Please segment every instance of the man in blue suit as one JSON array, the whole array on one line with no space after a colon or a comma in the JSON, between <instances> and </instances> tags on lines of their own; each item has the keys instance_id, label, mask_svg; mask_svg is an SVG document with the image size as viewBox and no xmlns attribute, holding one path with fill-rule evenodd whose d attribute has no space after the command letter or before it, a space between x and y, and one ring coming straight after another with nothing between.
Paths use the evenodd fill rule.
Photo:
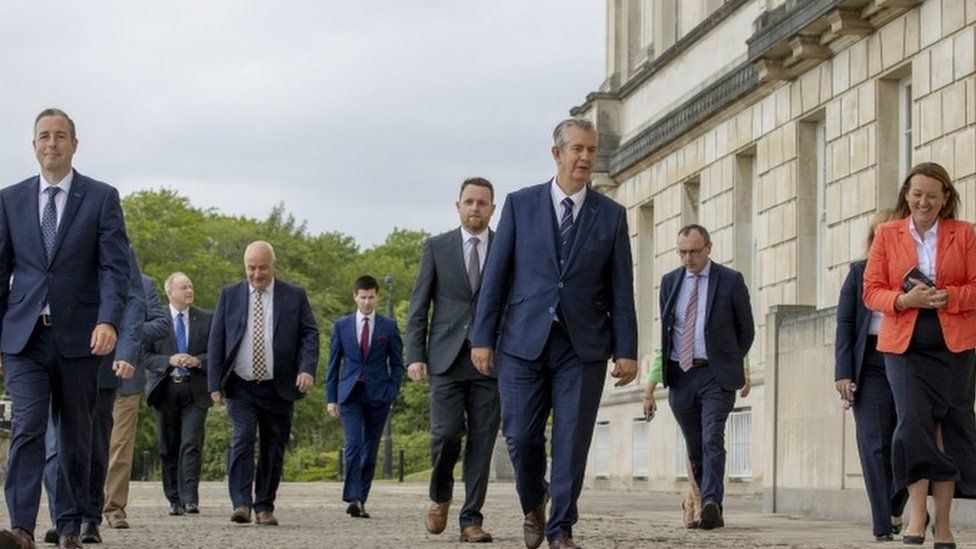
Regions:
<instances>
[{"instance_id":1,"label":"man in blue suit","mask_svg":"<svg viewBox=\"0 0 976 549\"><path fill-rule=\"evenodd\" d=\"M254 509L256 525L275 526L279 523L273 513L276 493L282 474L284 453L290 434L294 402L304 396L313 384L319 356L319 333L305 290L275 277L275 254L271 244L256 240L247 246L244 256L246 280L226 287L221 291L213 316L207 353L208 388L215 403L221 403L226 395L228 413L233 425L233 438L227 471L230 497L234 510L230 519L236 523L249 523ZM256 440L260 446L256 473L254 455Z\"/></svg>"},{"instance_id":2,"label":"man in blue suit","mask_svg":"<svg viewBox=\"0 0 976 549\"><path fill-rule=\"evenodd\" d=\"M369 494L376 464L380 437L393 400L397 396L403 375L402 341L396 321L376 314L379 286L375 278L367 275L356 279L354 286L354 299L357 305L357 312L341 318L335 322L331 336L326 387L328 412L332 418L341 418L345 436L345 471L342 501L349 503L346 511L351 517L370 518L364 506Z\"/></svg>"},{"instance_id":3,"label":"man in blue suit","mask_svg":"<svg viewBox=\"0 0 976 549\"><path fill-rule=\"evenodd\" d=\"M59 428L57 494L59 546L80 548L79 529L88 503L92 425L98 389L99 364L114 348L128 292L128 242L117 189L72 170L72 159L78 143L73 122L62 110L46 109L35 119L33 143L41 174L0 190L0 343L6 388L12 397L14 409L13 430L4 489L13 531L27 548L33 546L33 534L39 505L45 446L44 441L50 409Z\"/></svg>"},{"instance_id":4,"label":"man in blue suit","mask_svg":"<svg viewBox=\"0 0 976 549\"><path fill-rule=\"evenodd\" d=\"M631 382L637 375L636 318L633 299L632 260L625 208L588 187L597 154L597 132L590 121L568 118L555 127L552 154L557 166L556 178L508 195L484 271L472 338L472 361L477 369L488 376L496 355L503 430L515 470L517 490L524 513L523 533L526 546L535 549L546 537L553 548L573 548L572 527L578 518L577 506L608 360L614 358L613 377L618 378L617 387ZM546 486L545 428L551 410L553 414L551 486ZM545 504L551 492L552 506L548 523L545 519Z\"/></svg>"},{"instance_id":5,"label":"man in blue suit","mask_svg":"<svg viewBox=\"0 0 976 549\"><path fill-rule=\"evenodd\" d=\"M669 403L685 438L691 469L700 490L702 505L699 526L705 530L724 526L722 502L726 452L724 444L725 423L735 401L735 391L746 387L743 362L754 340L755 330L747 286L739 272L710 261L711 241L708 231L703 226L692 224L680 229L677 240L677 251L684 266L663 275L659 294L662 331L662 383L669 388ZM654 394L652 384L645 393Z\"/></svg>"}]
</instances>

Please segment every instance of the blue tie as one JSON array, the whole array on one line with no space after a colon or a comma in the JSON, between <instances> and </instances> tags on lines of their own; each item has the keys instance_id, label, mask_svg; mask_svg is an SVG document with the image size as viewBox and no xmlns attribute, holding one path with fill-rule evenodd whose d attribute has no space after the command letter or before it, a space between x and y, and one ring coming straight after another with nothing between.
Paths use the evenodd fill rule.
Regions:
<instances>
[{"instance_id":1,"label":"blue tie","mask_svg":"<svg viewBox=\"0 0 976 549\"><path fill-rule=\"evenodd\" d=\"M175 333L177 349L177 353L187 353L188 348L187 341L187 337L185 325L183 321L184 316L183 312L179 312L176 317L176 324ZM177 367L174 375L177 377L184 377L189 376L189 372L185 368Z\"/></svg>"},{"instance_id":2,"label":"blue tie","mask_svg":"<svg viewBox=\"0 0 976 549\"><path fill-rule=\"evenodd\" d=\"M41 230L44 242L45 250L49 261L51 260L57 232L57 211L55 198L60 189L59 187L49 186L44 192L49 196L42 215L41 222Z\"/></svg>"},{"instance_id":3,"label":"blue tie","mask_svg":"<svg viewBox=\"0 0 976 549\"><path fill-rule=\"evenodd\" d=\"M561 203L563 210L559 228L560 242L560 268L564 267L572 245L573 235L573 202L571 198L567 197Z\"/></svg>"}]
</instances>

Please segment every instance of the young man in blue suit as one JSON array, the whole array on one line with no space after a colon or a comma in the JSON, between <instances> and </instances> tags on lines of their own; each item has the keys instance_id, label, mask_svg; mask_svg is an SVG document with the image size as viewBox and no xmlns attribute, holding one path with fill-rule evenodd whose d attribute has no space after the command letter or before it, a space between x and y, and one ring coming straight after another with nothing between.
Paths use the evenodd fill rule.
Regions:
<instances>
[{"instance_id":1,"label":"young man in blue suit","mask_svg":"<svg viewBox=\"0 0 976 549\"><path fill-rule=\"evenodd\" d=\"M497 361L503 430L515 470L517 490L524 513L523 534L526 546L535 549L547 538L552 548L575 548L571 530L578 517L577 505L609 358L615 363L611 373L619 386L632 382L637 373L637 339L629 232L624 207L588 187L597 157L597 131L590 121L570 118L556 125L552 150L557 169L556 178L508 195L484 270L472 337L472 363L485 376ZM545 483L547 460L545 432L550 411L553 415L551 486ZM545 504L551 493L552 506L547 524L545 517Z\"/></svg>"},{"instance_id":2,"label":"young man in blue suit","mask_svg":"<svg viewBox=\"0 0 976 549\"><path fill-rule=\"evenodd\" d=\"M128 243L118 193L113 187L85 176L71 168L78 142L73 121L61 109L46 109L35 118L33 143L41 173L0 191L0 342L6 389L12 397L14 409L13 428L4 491L13 531L25 547L33 547L33 533L39 506L49 409L58 425L57 527L60 547L80 547L79 530L88 505L93 419L98 391L99 364L114 348L128 293Z\"/></svg>"},{"instance_id":3,"label":"young man in blue suit","mask_svg":"<svg viewBox=\"0 0 976 549\"><path fill-rule=\"evenodd\" d=\"M754 340L755 330L748 290L741 273L710 261L711 241L708 231L703 226L692 224L680 229L677 239L677 251L683 266L664 275L660 287L660 310L662 329L662 383L669 388L669 404L684 435L692 471L700 489L702 505L699 526L705 530L724 526L722 502L726 452L724 443L725 423L735 401L735 391L746 387L743 362ZM650 383L645 393L653 395L654 386Z\"/></svg>"},{"instance_id":4,"label":"young man in blue suit","mask_svg":"<svg viewBox=\"0 0 976 549\"><path fill-rule=\"evenodd\" d=\"M212 400L219 405L226 395L228 413L233 425L233 437L227 472L230 497L234 509L230 521L237 523L250 523L252 508L255 513L255 523L264 526L278 526L278 521L273 512L277 489L282 475L284 453L290 434L294 402L304 396L312 386L319 356L319 333L305 290L275 277L275 254L271 244L256 240L246 247L244 258L246 280L226 287L221 292L213 315L207 352L207 378ZM254 455L256 441L260 445L256 471Z\"/></svg>"},{"instance_id":5,"label":"young man in blue suit","mask_svg":"<svg viewBox=\"0 0 976 549\"><path fill-rule=\"evenodd\" d=\"M328 414L334 418L341 418L345 436L345 471L343 493L343 501L349 503L346 511L351 517L370 518L364 506L368 497L375 469L381 434L393 401L398 394L404 370L402 355L403 346L399 330L395 321L375 313L378 298L379 286L375 278L367 275L356 279L353 298L357 305L357 311L336 321L332 331L326 385Z\"/></svg>"}]
</instances>

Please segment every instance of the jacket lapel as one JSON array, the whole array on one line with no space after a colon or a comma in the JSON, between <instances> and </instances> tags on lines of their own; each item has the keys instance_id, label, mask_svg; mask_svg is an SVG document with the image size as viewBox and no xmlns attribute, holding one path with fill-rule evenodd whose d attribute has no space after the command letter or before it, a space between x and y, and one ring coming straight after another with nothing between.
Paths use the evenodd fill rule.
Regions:
<instances>
[{"instance_id":1,"label":"jacket lapel","mask_svg":"<svg viewBox=\"0 0 976 549\"><path fill-rule=\"evenodd\" d=\"M552 228L549 232L549 237L541 236L547 241L546 250L556 272L560 272L558 247L558 222L552 205L551 192L551 185L555 184L554 179L550 179L549 183L541 185L536 196L537 203L535 211L539 212L539 215L547 215L541 212L548 212L548 217L551 221Z\"/></svg>"},{"instance_id":2,"label":"jacket lapel","mask_svg":"<svg viewBox=\"0 0 976 549\"><path fill-rule=\"evenodd\" d=\"M39 250L43 257L46 257L44 249L43 236L41 229L39 211L40 176L35 178L32 184L27 186L29 190L28 195L24 197L26 202L22 210L28 217L28 219L33 219L36 229L33 233L36 239L35 245L35 249Z\"/></svg>"},{"instance_id":3,"label":"jacket lapel","mask_svg":"<svg viewBox=\"0 0 976 549\"><path fill-rule=\"evenodd\" d=\"M578 254L583 243L588 236L598 216L598 210L591 197L593 190L588 187L585 199L577 219L576 233L574 237L570 253L567 259L564 271L568 271Z\"/></svg>"},{"instance_id":4,"label":"jacket lapel","mask_svg":"<svg viewBox=\"0 0 976 549\"><path fill-rule=\"evenodd\" d=\"M940 268L943 264L943 260L949 253L954 244L956 227L951 223L944 219L939 221L939 234L937 240L936 267L935 265L936 281L944 278L944 274Z\"/></svg>"},{"instance_id":5,"label":"jacket lapel","mask_svg":"<svg viewBox=\"0 0 976 549\"><path fill-rule=\"evenodd\" d=\"M473 293L471 289L467 273L467 268L464 259L464 249L465 245L461 228L457 228L448 240L448 244L452 249L449 256L453 258L452 265L455 274L461 282L459 285L465 287L469 296Z\"/></svg>"},{"instance_id":6,"label":"jacket lapel","mask_svg":"<svg viewBox=\"0 0 976 549\"><path fill-rule=\"evenodd\" d=\"M64 239L70 225L74 217L78 210L88 186L85 178L75 171L69 194L66 198L65 209L60 220L53 250L48 262L49 265L53 263L53 259L56 255Z\"/></svg>"},{"instance_id":7,"label":"jacket lapel","mask_svg":"<svg viewBox=\"0 0 976 549\"><path fill-rule=\"evenodd\" d=\"M719 281L719 277L721 275L715 263L712 261L708 278L708 283L706 309L705 319L704 319L706 328L708 323L712 309L715 303L715 298Z\"/></svg>"},{"instance_id":8,"label":"jacket lapel","mask_svg":"<svg viewBox=\"0 0 976 549\"><path fill-rule=\"evenodd\" d=\"M273 308L273 313L272 333L276 335L276 331L280 324L280 319L285 303L285 291L276 278L273 282L274 297L272 306Z\"/></svg>"}]
</instances>

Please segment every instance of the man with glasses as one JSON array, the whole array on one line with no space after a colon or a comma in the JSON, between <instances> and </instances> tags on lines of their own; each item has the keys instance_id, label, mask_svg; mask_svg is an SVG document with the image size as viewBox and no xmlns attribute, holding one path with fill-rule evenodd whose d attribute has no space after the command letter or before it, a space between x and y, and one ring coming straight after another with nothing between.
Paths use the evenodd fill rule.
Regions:
<instances>
[{"instance_id":1,"label":"man with glasses","mask_svg":"<svg viewBox=\"0 0 976 549\"><path fill-rule=\"evenodd\" d=\"M754 339L755 331L748 291L741 273L710 261L711 241L707 228L692 223L679 230L676 247L683 266L664 275L661 282L660 303L662 330L662 383L669 388L669 403L685 437L687 452L694 478L700 488L702 507L699 526L706 530L724 526L722 503L726 451L724 442L725 424L735 402L735 391L746 386L742 365ZM645 399L650 395L652 411L655 382L646 386Z\"/></svg>"}]
</instances>

